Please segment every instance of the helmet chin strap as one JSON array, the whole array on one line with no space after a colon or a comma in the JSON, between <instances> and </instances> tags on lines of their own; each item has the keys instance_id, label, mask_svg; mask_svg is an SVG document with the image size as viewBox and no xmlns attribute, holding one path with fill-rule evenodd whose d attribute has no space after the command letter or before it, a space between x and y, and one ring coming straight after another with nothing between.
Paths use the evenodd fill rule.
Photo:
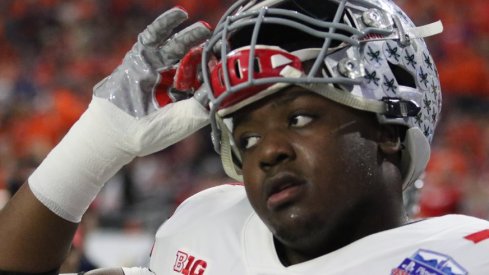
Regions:
<instances>
[{"instance_id":1,"label":"helmet chin strap","mask_svg":"<svg viewBox=\"0 0 489 275\"><path fill-rule=\"evenodd\" d=\"M412 183L419 178L424 171L426 167L430 157L430 146L428 141L421 130L418 128L414 127L407 130L405 139L403 144L405 148L402 152L401 163L401 169L403 177L403 191Z\"/></svg>"},{"instance_id":2,"label":"helmet chin strap","mask_svg":"<svg viewBox=\"0 0 489 275\"><path fill-rule=\"evenodd\" d=\"M239 168L236 165L233 159L233 148L236 148L231 143L232 138L232 134L230 130L224 122L224 120L218 117L217 123L221 133L221 138L220 155L224 170L227 175L232 178L240 182L243 182L243 178ZM240 158L239 152L236 152L238 157ZM238 160L241 161L241 159Z\"/></svg>"}]
</instances>

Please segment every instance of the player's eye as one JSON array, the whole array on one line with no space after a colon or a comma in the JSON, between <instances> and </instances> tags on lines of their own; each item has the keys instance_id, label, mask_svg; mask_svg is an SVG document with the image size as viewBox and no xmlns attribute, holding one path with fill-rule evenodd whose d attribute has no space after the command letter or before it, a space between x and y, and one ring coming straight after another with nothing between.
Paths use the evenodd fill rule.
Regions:
<instances>
[{"instance_id":1,"label":"player's eye","mask_svg":"<svg viewBox=\"0 0 489 275\"><path fill-rule=\"evenodd\" d=\"M241 150L245 150L249 149L257 144L260 138L261 137L255 136L246 136L241 138L240 139L239 143L239 147Z\"/></svg>"},{"instance_id":2,"label":"player's eye","mask_svg":"<svg viewBox=\"0 0 489 275\"><path fill-rule=\"evenodd\" d=\"M293 116L289 118L289 126L294 127L303 127L310 123L314 118L313 116L309 115L300 114L298 115L293 115Z\"/></svg>"}]
</instances>

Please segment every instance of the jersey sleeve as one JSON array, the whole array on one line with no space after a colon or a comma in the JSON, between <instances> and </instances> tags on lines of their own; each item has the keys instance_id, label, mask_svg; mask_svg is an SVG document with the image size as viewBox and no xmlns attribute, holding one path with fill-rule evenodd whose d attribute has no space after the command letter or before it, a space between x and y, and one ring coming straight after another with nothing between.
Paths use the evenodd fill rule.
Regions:
<instances>
[{"instance_id":1,"label":"jersey sleeve","mask_svg":"<svg viewBox=\"0 0 489 275\"><path fill-rule=\"evenodd\" d=\"M201 224L214 217L220 216L220 220L225 212L238 204L242 204L244 199L246 198L244 188L242 185L234 184L226 184L210 188L200 192L188 198L179 205L173 214L158 230L158 235L171 234L176 231L180 231L184 225L186 227L194 224Z\"/></svg>"},{"instance_id":2,"label":"jersey sleeve","mask_svg":"<svg viewBox=\"0 0 489 275\"><path fill-rule=\"evenodd\" d=\"M174 213L159 229L156 235L155 244L152 251L150 262L150 270L157 274L180 274L189 268L191 274L199 274L200 271L218 268L222 268L228 263L222 262L222 256L226 255L232 259L240 256L235 253L240 250L240 235L244 224L252 211L246 196L243 186L237 185L224 185L208 189L190 197L181 204Z\"/></svg>"}]
</instances>

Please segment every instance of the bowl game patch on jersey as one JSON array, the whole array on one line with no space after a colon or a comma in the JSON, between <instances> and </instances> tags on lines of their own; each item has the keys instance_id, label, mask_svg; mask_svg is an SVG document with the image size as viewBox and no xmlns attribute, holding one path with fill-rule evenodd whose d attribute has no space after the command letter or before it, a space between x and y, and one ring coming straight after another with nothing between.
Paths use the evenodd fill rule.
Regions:
<instances>
[{"instance_id":1,"label":"bowl game patch on jersey","mask_svg":"<svg viewBox=\"0 0 489 275\"><path fill-rule=\"evenodd\" d=\"M469 273L453 259L449 256L437 252L421 249L412 256L407 258L396 268L392 270L391 275L412 275L416 274L423 275L466 275Z\"/></svg>"}]
</instances>

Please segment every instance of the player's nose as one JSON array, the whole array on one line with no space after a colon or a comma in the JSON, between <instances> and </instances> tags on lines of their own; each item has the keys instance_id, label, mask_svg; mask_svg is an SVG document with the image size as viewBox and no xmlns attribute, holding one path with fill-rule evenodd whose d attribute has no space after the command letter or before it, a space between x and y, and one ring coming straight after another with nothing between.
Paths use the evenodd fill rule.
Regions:
<instances>
[{"instance_id":1,"label":"player's nose","mask_svg":"<svg viewBox=\"0 0 489 275\"><path fill-rule=\"evenodd\" d=\"M262 138L259 151L259 165L262 170L266 172L270 172L272 170L276 167L286 162L290 161L294 159L296 155L289 136L281 131L272 131Z\"/></svg>"}]
</instances>

